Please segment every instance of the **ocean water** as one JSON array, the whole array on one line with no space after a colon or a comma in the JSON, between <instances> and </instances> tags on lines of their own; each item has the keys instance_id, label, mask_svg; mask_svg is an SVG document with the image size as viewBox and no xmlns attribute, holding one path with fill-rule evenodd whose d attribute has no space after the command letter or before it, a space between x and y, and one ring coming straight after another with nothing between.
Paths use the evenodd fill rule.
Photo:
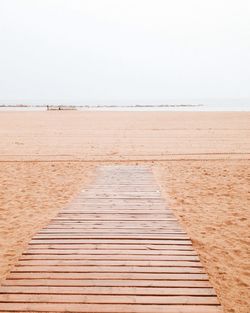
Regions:
<instances>
[{"instance_id":1,"label":"ocean water","mask_svg":"<svg viewBox=\"0 0 250 313\"><path fill-rule=\"evenodd\" d=\"M248 105L222 105L193 105L187 106L189 105L181 106L183 105L177 106L179 105L160 106L154 105L156 106L126 106L104 107L94 107L94 106L78 108L79 110L84 111L175 111L180 112L184 111L189 112L218 112L222 111L222 112L226 111L231 112L229 111L236 112L243 112L250 111L250 104Z\"/></svg>"},{"instance_id":2,"label":"ocean water","mask_svg":"<svg viewBox=\"0 0 250 313\"><path fill-rule=\"evenodd\" d=\"M151 103L133 104L130 100L130 102L113 102L105 104L89 104L83 105L77 101L67 102L63 101L51 102L32 101L26 102L27 107L21 106L12 102L8 102L0 101L0 111L47 111L47 105L58 106L62 107L67 106L75 106L77 110L84 111L173 111L206 112L213 111L217 112L221 111L244 112L250 111L250 99L245 99L243 100L223 100L217 101L215 100L207 101L207 103L200 101L187 101L183 100L181 101L163 102L156 101L155 103ZM6 106L1 106L3 104Z\"/></svg>"}]
</instances>

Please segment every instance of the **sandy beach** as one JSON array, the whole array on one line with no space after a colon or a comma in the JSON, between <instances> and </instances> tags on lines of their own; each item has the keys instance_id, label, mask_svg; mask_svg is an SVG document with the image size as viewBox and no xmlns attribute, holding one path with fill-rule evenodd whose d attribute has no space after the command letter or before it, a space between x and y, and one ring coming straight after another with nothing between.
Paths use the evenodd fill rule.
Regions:
<instances>
[{"instance_id":1,"label":"sandy beach","mask_svg":"<svg viewBox=\"0 0 250 313\"><path fill-rule=\"evenodd\" d=\"M235 113L191 112L104 112L51 111L49 112L1 112L0 119L1 125L0 134L1 138L0 147L0 160L51 160L114 161L126 161L130 160L139 161L152 161L174 159L237 158L235 159L249 158L250 148L250 140L249 113L233 112Z\"/></svg>"},{"instance_id":2,"label":"sandy beach","mask_svg":"<svg viewBox=\"0 0 250 313\"><path fill-rule=\"evenodd\" d=\"M151 165L156 179L161 187L162 193L192 240L226 313L248 313L250 305L249 299L250 275L249 265L250 193L250 113L230 112L185 112L24 112L0 112L0 210L1 214L0 225L0 281L4 280L33 235L40 229L85 186L95 177L95 169L99 164L116 163L143 163Z\"/></svg>"}]
</instances>

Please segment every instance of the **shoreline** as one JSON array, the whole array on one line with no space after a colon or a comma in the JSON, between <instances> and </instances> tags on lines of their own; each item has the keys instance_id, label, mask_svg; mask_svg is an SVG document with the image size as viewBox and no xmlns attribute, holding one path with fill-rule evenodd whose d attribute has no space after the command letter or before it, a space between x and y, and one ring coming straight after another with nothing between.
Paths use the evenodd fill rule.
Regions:
<instances>
[{"instance_id":1,"label":"shoreline","mask_svg":"<svg viewBox=\"0 0 250 313\"><path fill-rule=\"evenodd\" d=\"M224 105L194 104L187 104L147 105L82 105L60 104L36 105L0 105L0 112L27 112L62 111L94 112L181 112L210 112L219 113L227 112L231 113L236 112L250 112L250 103L243 105Z\"/></svg>"}]
</instances>

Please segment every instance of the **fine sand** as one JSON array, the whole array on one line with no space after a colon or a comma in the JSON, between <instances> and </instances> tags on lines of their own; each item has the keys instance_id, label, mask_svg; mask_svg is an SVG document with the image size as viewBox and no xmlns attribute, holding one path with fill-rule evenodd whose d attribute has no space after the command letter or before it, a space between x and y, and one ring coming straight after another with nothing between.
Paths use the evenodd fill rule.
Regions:
<instances>
[{"instance_id":1,"label":"fine sand","mask_svg":"<svg viewBox=\"0 0 250 313\"><path fill-rule=\"evenodd\" d=\"M121 160L125 161L132 160L140 161L147 160L154 160L212 158L250 158L250 113L177 112L83 112L49 111L47 112L0 112L0 160L77 160L102 161Z\"/></svg>"},{"instance_id":2,"label":"fine sand","mask_svg":"<svg viewBox=\"0 0 250 313\"><path fill-rule=\"evenodd\" d=\"M0 194L0 212L1 216L0 223L0 279L2 280L8 273L11 268L15 263L32 236L40 229L47 224L49 220L55 216L59 209L65 206L80 189L85 184L91 181L93 172L93 166L87 165L64 163L38 163L30 162L26 163L22 162L5 162L0 164L0 183L1 187Z\"/></svg>"},{"instance_id":3,"label":"fine sand","mask_svg":"<svg viewBox=\"0 0 250 313\"><path fill-rule=\"evenodd\" d=\"M248 313L250 305L249 300L249 257L250 157L250 113L213 113L111 112L0 112L0 214L0 280L4 279L17 260L32 236L42 227L85 186L95 177L95 166L112 162L121 162L146 163L152 165L156 179L161 186L163 194L191 238L211 279L226 313Z\"/></svg>"},{"instance_id":4,"label":"fine sand","mask_svg":"<svg viewBox=\"0 0 250 313\"><path fill-rule=\"evenodd\" d=\"M160 163L154 170L157 179L162 188L163 193L185 229L191 238L196 249L200 255L203 264L209 274L211 281L217 292L219 299L225 308L225 312L249 313L250 305L250 296L249 292L250 282L250 180L250 161L175 161Z\"/></svg>"}]
</instances>

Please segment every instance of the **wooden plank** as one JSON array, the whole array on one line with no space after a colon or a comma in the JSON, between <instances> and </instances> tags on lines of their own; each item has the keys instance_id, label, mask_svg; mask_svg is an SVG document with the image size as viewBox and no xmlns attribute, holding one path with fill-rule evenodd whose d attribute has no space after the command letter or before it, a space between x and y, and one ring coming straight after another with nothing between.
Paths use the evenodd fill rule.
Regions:
<instances>
[{"instance_id":1,"label":"wooden plank","mask_svg":"<svg viewBox=\"0 0 250 313\"><path fill-rule=\"evenodd\" d=\"M11 272L9 276L10 279L53 279L82 279L80 280L87 279L87 280L94 279L103 279L114 280L118 279L139 280L198 280L208 280L208 276L203 273L160 273L120 273L112 272L104 273L106 272L100 273L102 272L96 273L93 272L89 273L69 273L35 272L29 272L25 273L17 272Z\"/></svg>"},{"instance_id":2,"label":"wooden plank","mask_svg":"<svg viewBox=\"0 0 250 313\"><path fill-rule=\"evenodd\" d=\"M188 288L180 287L182 288L177 288L161 287L163 288L156 287L152 288L150 287L144 288L146 287L99 287L101 286L95 287L53 287L45 286L36 288L24 286L3 286L0 291L0 294L58 294L65 295L70 294L91 295L89 294L98 295L152 295L150 296L157 295L176 295L181 296L185 295L198 296L214 296L215 292L213 288Z\"/></svg>"},{"instance_id":3,"label":"wooden plank","mask_svg":"<svg viewBox=\"0 0 250 313\"><path fill-rule=\"evenodd\" d=\"M218 304L218 299L214 296L203 297L197 296L158 296L122 295L75 295L71 294L71 295L64 294L62 300L62 295L52 294L49 295L45 294L0 294L0 302L11 302L40 303L80 303L84 304L97 303L95 304L101 303L110 304L108 303L135 304L133 303L142 304L160 304L164 305L169 304L179 305L183 304L196 305L206 304L210 305L214 305Z\"/></svg>"},{"instance_id":4,"label":"wooden plank","mask_svg":"<svg viewBox=\"0 0 250 313\"><path fill-rule=\"evenodd\" d=\"M62 246L62 249L58 250L52 249L29 249L26 253L25 251L24 255L33 254L63 254L94 255L142 255L146 256L157 255L184 255L189 256L187 255L193 256L197 255L197 253L193 251L179 250L145 250L147 251L139 250L87 250L81 249L73 250L69 250L71 249L64 250Z\"/></svg>"},{"instance_id":5,"label":"wooden plank","mask_svg":"<svg viewBox=\"0 0 250 313\"><path fill-rule=\"evenodd\" d=\"M95 189L83 190L81 194L81 198L86 198L86 196L93 195L94 197L100 195L106 196L107 195L115 196L118 195L125 195L130 197L128 198L135 196L146 197L149 195L156 196L160 198L161 198L160 191L144 191L146 190L138 191L134 190L128 191L126 191L122 188L120 188L120 191L115 191L112 189L106 189L106 191L105 191L102 189Z\"/></svg>"},{"instance_id":6,"label":"wooden plank","mask_svg":"<svg viewBox=\"0 0 250 313\"><path fill-rule=\"evenodd\" d=\"M139 191L133 190L128 191L121 187L119 191L114 191L114 190L110 188L105 190L104 188L100 189L102 188L96 189L97 188L89 189L82 189L82 191L79 197L77 198L85 198L86 196L91 194L96 195L102 194L105 195L115 195L119 194L131 196L137 195L141 196L154 195L161 196L160 191L161 190L156 189L151 191L145 190L142 188L143 189Z\"/></svg>"},{"instance_id":7,"label":"wooden plank","mask_svg":"<svg viewBox=\"0 0 250 313\"><path fill-rule=\"evenodd\" d=\"M81 250L78 247L81 242L72 241L70 242L63 240L56 240L58 241L52 240L53 241L46 240L42 240L29 245L29 249L39 249L39 244L43 245L44 244L55 245L53 244L60 245L61 245L61 250L63 249L67 250L63 247L66 245L71 245L71 250L79 250L79 254L80 253L84 252L82 250L94 250L98 251L98 249L101 250L119 250L119 252L124 250L133 252L135 252L131 250L143 250L145 255L145 251L147 251L146 254L150 251L154 250L160 252L168 251L172 250L185 251L192 251L192 246L178 245L177 244L173 245L150 245L137 244L139 245L131 244L127 245L127 244L120 244L115 245L115 244L102 245L98 244L94 245L82 244Z\"/></svg>"},{"instance_id":8,"label":"wooden plank","mask_svg":"<svg viewBox=\"0 0 250 313\"><path fill-rule=\"evenodd\" d=\"M148 221L146 220L153 221L177 221L177 219L173 217L174 218L167 218L164 214L162 215L157 214L159 215L150 214L138 217L135 216L137 215L125 215L127 216L116 214L108 214L110 215L104 214L87 214L83 217L79 216L65 217L60 215L52 220L53 221L66 221L64 220L72 221L80 221L82 220L86 221L90 220L91 221L102 220L117 221L115 220L130 221L136 220L141 221Z\"/></svg>"},{"instance_id":9,"label":"wooden plank","mask_svg":"<svg viewBox=\"0 0 250 313\"><path fill-rule=\"evenodd\" d=\"M151 224L144 222L138 222L130 223L126 225L126 222L122 221L112 222L103 221L95 222L81 222L81 223L72 221L74 222L68 223L61 222L57 223L52 223L47 227L42 229L42 231L44 230L57 229L63 228L64 229L68 228L75 229L79 228L84 229L102 229L104 228L109 229L113 229L113 231L115 226L118 229L142 229L152 231L150 230L161 229L165 229L166 232L172 231L174 230L180 233L185 234L186 234L178 225L176 222L166 222L165 226L164 223L159 223Z\"/></svg>"},{"instance_id":10,"label":"wooden plank","mask_svg":"<svg viewBox=\"0 0 250 313\"><path fill-rule=\"evenodd\" d=\"M133 218L127 219L116 217L113 219L109 219L107 218L102 220L102 218L101 217L97 218L78 218L80 219L74 218L69 219L67 218L60 217L53 219L52 222L56 222L59 223L63 222L70 223L79 221L79 222L83 221L87 222L86 221L103 221L108 220L106 221L116 222L120 221L124 222L124 221L128 222L132 222L135 221ZM149 221L156 222L160 221L173 222L177 222L177 220L175 219L170 219L172 220L165 218L167 219L152 218L151 220L148 216L148 218L140 219L139 218L135 220L139 222L145 222Z\"/></svg>"},{"instance_id":11,"label":"wooden plank","mask_svg":"<svg viewBox=\"0 0 250 313\"><path fill-rule=\"evenodd\" d=\"M92 227L82 227L84 226L79 227L75 227L71 225L66 226L60 225L60 228L54 227L50 227L39 231L39 234L55 233L59 233L59 234L64 232L75 233L79 232L81 233L93 231L97 232L106 231L115 231L122 232L126 231L135 232L141 233L139 232L158 232L163 233L170 236L174 236L173 235L185 237L189 239L189 237L183 232L177 229L168 229L161 227L150 228L146 227L134 228L136 227L127 227L126 229L125 224L122 228L122 225L114 230L114 228L108 225L100 228L94 226Z\"/></svg>"},{"instance_id":12,"label":"wooden plank","mask_svg":"<svg viewBox=\"0 0 250 313\"><path fill-rule=\"evenodd\" d=\"M148 212L143 211L139 212L134 210L130 214L123 211L124 212L116 210L115 210L110 213L103 211L100 210L100 214L94 211L88 213L83 210L77 213L73 212L74 213L66 212L62 212L57 215L60 217L69 217L67 218L74 217L83 217L90 218L98 216L103 216L112 217L112 215L119 216L121 216L125 218L129 218L134 217L132 218L141 217L151 217L155 216L164 217L164 220L167 219L173 220L173 215L165 213L167 212L162 211L159 213L154 212L151 210Z\"/></svg>"},{"instance_id":13,"label":"wooden plank","mask_svg":"<svg viewBox=\"0 0 250 313\"><path fill-rule=\"evenodd\" d=\"M123 254L125 255L118 254L116 255L109 255L108 258L110 260L125 260L130 261L134 260L153 261L182 261L180 260L187 261L199 261L199 259L197 255L187 255L189 256L183 255L131 255ZM44 254L40 253L42 254L23 254L20 258L20 260L102 260L106 260L107 259L107 255L96 255L68 254Z\"/></svg>"},{"instance_id":14,"label":"wooden plank","mask_svg":"<svg viewBox=\"0 0 250 313\"><path fill-rule=\"evenodd\" d=\"M100 199L87 199L80 201L76 202L75 204L82 205L92 205L101 206L106 204L107 205L126 206L124 205L130 206L131 204L136 205L141 205L139 206L148 205L158 205L162 204L163 205L165 204L163 200L157 199L135 199L137 200L131 199L111 199L113 198L108 199L102 198L104 199L98 198ZM74 206L74 203L72 203L73 204Z\"/></svg>"},{"instance_id":15,"label":"wooden plank","mask_svg":"<svg viewBox=\"0 0 250 313\"><path fill-rule=\"evenodd\" d=\"M18 313L27 312L57 312L80 313L134 313L199 313L222 313L221 308L217 306L210 306L184 305L156 305L124 304L118 303L120 304L77 304L73 303L69 304L59 303L54 304L36 303L2 303L0 306L0 312L20 312Z\"/></svg>"},{"instance_id":16,"label":"wooden plank","mask_svg":"<svg viewBox=\"0 0 250 313\"><path fill-rule=\"evenodd\" d=\"M163 266L159 267L155 266L133 266L125 265L127 266L119 265L106 266L102 265L94 266L78 265L70 266L66 265L62 266L50 265L39 265L35 266L27 265L23 265L19 264L11 273L34 273L36 272L41 273L45 272L58 273L66 273L64 272L71 273L148 273L152 274L159 273L163 274L170 273L204 273L204 269L200 267L185 267Z\"/></svg>"},{"instance_id":17,"label":"wooden plank","mask_svg":"<svg viewBox=\"0 0 250 313\"><path fill-rule=\"evenodd\" d=\"M156 267L154 266L163 267L202 267L201 263L197 261L196 262L192 261L183 261L179 260L175 261L147 261L143 260L137 261L132 260L120 261L113 261L107 260L60 260L20 260L17 265L17 267L24 265L30 265L34 266L41 265L45 265L62 266L60 267L67 266L95 266L99 265L112 266L139 266Z\"/></svg>"},{"instance_id":18,"label":"wooden plank","mask_svg":"<svg viewBox=\"0 0 250 313\"><path fill-rule=\"evenodd\" d=\"M70 205L63 209L64 210L80 209L82 208L86 209L97 210L102 209L100 210L116 209L121 211L124 209L137 210L141 211L144 207L147 210L155 210L153 209L160 210L164 210L167 212L171 212L166 206L164 203L148 203L148 202L141 204L137 204L132 202L130 203L126 203L120 204L116 202L112 203L113 204L107 203L96 204L94 203L83 203L85 204L77 203L71 203Z\"/></svg>"},{"instance_id":19,"label":"wooden plank","mask_svg":"<svg viewBox=\"0 0 250 313\"><path fill-rule=\"evenodd\" d=\"M155 219L149 220L142 220L134 219L129 221L120 220L122 221L117 220L113 221L111 220L95 221L97 220L90 221L80 220L76 221L72 220L68 220L64 221L64 220L55 221L51 221L50 225L64 225L66 224L79 225L123 225L127 224L128 226L131 225L145 225L149 226L160 225L166 227L170 225L174 225L180 229L181 229L177 221L153 220Z\"/></svg>"},{"instance_id":20,"label":"wooden plank","mask_svg":"<svg viewBox=\"0 0 250 313\"><path fill-rule=\"evenodd\" d=\"M80 199L77 201L75 202L78 203L83 201L94 200L94 201L101 200L106 200L104 201L111 199L112 201L116 199L119 200L126 200L130 201L134 199L137 201L143 200L141 201L148 200L153 200L157 201L162 202L162 198L157 194L140 195L143 193L137 195L121 194L118 191L117 193L109 194L111 193L103 194L86 194L84 198Z\"/></svg>"},{"instance_id":21,"label":"wooden plank","mask_svg":"<svg viewBox=\"0 0 250 313\"><path fill-rule=\"evenodd\" d=\"M86 279L82 280L66 279L68 280L58 279L31 279L33 278L26 279L22 279L8 279L4 281L4 286L35 286L39 287L44 286L64 287L62 286L75 287L101 287L99 286L108 287L141 287L150 288L148 287L157 288L155 287L164 288L170 288L174 290L181 288L212 288L210 282L206 280L143 280L121 280L117 279L113 280L104 279L106 280L96 279L88 280ZM35 287L34 292L37 291ZM0 287L0 292L2 289Z\"/></svg>"},{"instance_id":22,"label":"wooden plank","mask_svg":"<svg viewBox=\"0 0 250 313\"><path fill-rule=\"evenodd\" d=\"M93 236L89 235L88 236L84 236L80 238L75 238L73 239L69 237L70 238L64 238L64 236L51 236L53 237L47 236L41 236L33 237L34 239L30 242L35 243L41 242L46 243L59 243L72 244L77 243L75 244L84 243L89 239L118 239L122 239L121 235L113 236L103 236L97 235ZM191 245L191 241L189 240L170 240L172 239L166 240L163 235L163 237L157 236L156 238L154 235L153 239L154 238L157 240L161 239L165 242L170 245ZM123 238L126 239L137 239L136 237L126 236L124 234ZM152 237L145 237L144 235L144 239L147 238L152 239ZM139 242L141 237L138 237Z\"/></svg>"},{"instance_id":23,"label":"wooden plank","mask_svg":"<svg viewBox=\"0 0 250 313\"><path fill-rule=\"evenodd\" d=\"M69 217L72 215L79 215L79 213L83 217L86 215L96 214L100 215L105 214L116 214L124 216L129 215L134 215L139 216L137 217L150 214L154 214L154 210L140 209L132 210L134 209L123 209L117 208L111 209L113 208L105 209L101 208L99 209L85 209L67 210L61 211L61 215L59 216ZM157 210L156 209L155 214L164 215L164 217L168 218L172 218L173 216L167 212L162 210Z\"/></svg>"},{"instance_id":24,"label":"wooden plank","mask_svg":"<svg viewBox=\"0 0 250 313\"><path fill-rule=\"evenodd\" d=\"M150 239L138 238L140 239L115 238L109 239L103 238L105 239L99 238L94 239L88 238L84 239L82 239L81 242L77 241L78 243L85 244L128 244L133 245L131 244L142 245L169 245L173 244L176 245L176 242L173 243L171 239L171 241L163 239L158 240L153 239L153 240L149 238ZM34 239L29 242L31 243L45 243L45 239ZM187 244L183 243L185 245L190 245L191 241L187 241L189 242ZM178 245L182 243L183 242L178 241ZM63 243L67 243L69 241L63 241ZM54 242L53 240L52 243Z\"/></svg>"},{"instance_id":25,"label":"wooden plank","mask_svg":"<svg viewBox=\"0 0 250 313\"><path fill-rule=\"evenodd\" d=\"M177 226L178 225L177 220L172 220L170 221L166 219L154 219L156 218L149 220L150 219L143 220L145 219L133 219L111 220L113 219L108 220L82 219L76 220L63 218L65 219L57 219L51 220L51 225L56 224L64 225L65 224L76 224L80 225L85 224L104 223L117 224L123 224L126 222L130 222L127 224L132 224L130 225L136 224L155 225L159 225L163 223L167 223L165 224L166 228L169 225L173 225Z\"/></svg>"},{"instance_id":26,"label":"wooden plank","mask_svg":"<svg viewBox=\"0 0 250 313\"><path fill-rule=\"evenodd\" d=\"M150 228L159 227L164 227L167 232L167 228L168 226L171 230L171 227L176 229L181 230L181 229L178 224L177 221L164 219L160 221L159 220L151 219L153 220L146 219L136 218L127 223L128 220L126 218L122 219L122 217L119 219L115 219L111 220L105 219L102 220L101 218L97 220L89 219L85 219L83 214L78 220L74 218L72 219L66 218L55 220L50 225L50 227L55 226L85 226L89 228L96 225L102 225L107 227L110 226L115 225L125 227L130 227L141 226L139 227L145 226ZM182 232L184 232L183 229Z\"/></svg>"},{"instance_id":27,"label":"wooden plank","mask_svg":"<svg viewBox=\"0 0 250 313\"><path fill-rule=\"evenodd\" d=\"M50 232L38 233L36 238L46 238L71 239L80 239L85 238L89 236L97 236L101 235L102 237L106 235L109 236L111 231L105 230L102 231L96 231L80 232L82 231L74 232L67 231L65 232ZM157 236L161 236L170 240L189 240L187 236L177 233L176 234L160 232L152 232L152 235ZM148 235L148 232L144 231L139 232L126 230L114 232L113 231L112 235L120 236L124 235L125 236L142 235L140 236Z\"/></svg>"},{"instance_id":28,"label":"wooden plank","mask_svg":"<svg viewBox=\"0 0 250 313\"><path fill-rule=\"evenodd\" d=\"M61 225L57 225L55 226L51 226L39 232L40 233L48 233L53 232L58 233L67 232L71 232L75 233L80 232L84 230L88 231L89 230L101 230L111 231L115 230L110 226L105 227L105 225L102 227L98 227L100 228L95 227L87 228L89 227L67 225L65 226ZM120 226L115 229L120 230L125 231L123 230L132 231L134 230L139 232L142 231L146 231L148 232L153 231L162 230L165 228L161 227L155 227L157 228L149 227L130 227ZM165 229L165 233L170 234L179 234L186 235L185 233L180 230L172 228L168 228L167 230Z\"/></svg>"},{"instance_id":29,"label":"wooden plank","mask_svg":"<svg viewBox=\"0 0 250 313\"><path fill-rule=\"evenodd\" d=\"M118 193L122 195L122 194L127 193L144 193L157 194L161 197L161 191L156 186L154 190L151 185L147 185L142 186L138 185L130 185L132 186L126 185L110 185L107 187L106 185L106 188L102 187L95 187L92 189L83 189L82 191L82 195L86 194L105 193L109 193L107 194L114 193ZM83 199L83 197L79 198L77 199ZM71 202L74 202L75 198L74 200Z\"/></svg>"},{"instance_id":30,"label":"wooden plank","mask_svg":"<svg viewBox=\"0 0 250 313\"><path fill-rule=\"evenodd\" d=\"M131 223L126 229L126 225L123 222L112 224L100 222L100 224L96 223L92 223L88 225L88 223L63 223L51 224L48 228L41 230L48 230L48 231L52 229L64 229L67 231L71 229L75 229L75 230L79 229L80 231L86 229L94 229L98 230L107 229L111 230L110 229L114 231L114 227L118 230L134 230L132 229L141 230L147 230L149 234L152 230L163 229L163 227L159 224L152 225L151 227L143 223L139 224ZM187 234L180 229L175 224L171 223L167 223L167 225L165 225L165 229L166 233L170 233L186 235Z\"/></svg>"},{"instance_id":31,"label":"wooden plank","mask_svg":"<svg viewBox=\"0 0 250 313\"><path fill-rule=\"evenodd\" d=\"M114 209L108 208L110 209L99 208L101 209L89 209L83 208L82 210L78 209L72 210L74 209L67 209L61 210L61 215L70 214L92 214L93 212L96 214L112 214L116 213L123 214L134 214L138 215L149 214L164 214L164 216L173 216L165 210L148 210L141 208L141 210L137 209L117 209L119 208Z\"/></svg>"},{"instance_id":32,"label":"wooden plank","mask_svg":"<svg viewBox=\"0 0 250 313\"><path fill-rule=\"evenodd\" d=\"M52 240L61 239L59 240L68 239L72 239L72 240L88 238L91 236L100 236L106 238L106 237L115 236L123 236L130 237L134 235L138 236L139 235L143 235L143 237L145 237L149 234L146 232L130 232L126 230L122 231L113 232L109 231L100 231L80 232L76 233L72 232L58 232L60 233L54 232L38 233L37 235L33 237L35 241L36 240L41 239L41 240L46 239L54 239ZM174 239L176 245L180 242L180 244L185 244L190 241L188 237L188 236L180 234L167 234L162 232L156 233L152 232L152 236L159 236L160 238L164 238L164 240L171 240L170 244ZM188 241L183 241L186 240Z\"/></svg>"},{"instance_id":33,"label":"wooden plank","mask_svg":"<svg viewBox=\"0 0 250 313\"><path fill-rule=\"evenodd\" d=\"M182 246L184 245L155 245L125 244L121 244L119 245L115 243L113 244L88 244L85 243L81 244L73 244L75 245L69 244L70 245L64 244L62 249L94 249L111 250L109 249L116 250L123 250L121 249L130 250L193 250L192 246L188 245ZM30 243L29 248L36 249L61 249L62 247L60 244L31 244Z\"/></svg>"},{"instance_id":34,"label":"wooden plank","mask_svg":"<svg viewBox=\"0 0 250 313\"><path fill-rule=\"evenodd\" d=\"M77 227L81 228L88 227L95 227L100 226L100 228L105 227L109 227L113 228L126 227L126 221L124 221L120 220L111 222L106 220L107 221L99 221L64 221L54 222L49 225L52 227L58 227L56 226L63 227L73 227L73 228ZM176 229L174 230L182 231L181 230L178 225L177 222L168 222L166 221L164 226L161 225L164 224L164 221L159 222L157 221L135 221L135 220L129 222L130 227L143 227L150 228L165 227L166 230L171 230ZM150 225L151 222L151 227Z\"/></svg>"}]
</instances>

